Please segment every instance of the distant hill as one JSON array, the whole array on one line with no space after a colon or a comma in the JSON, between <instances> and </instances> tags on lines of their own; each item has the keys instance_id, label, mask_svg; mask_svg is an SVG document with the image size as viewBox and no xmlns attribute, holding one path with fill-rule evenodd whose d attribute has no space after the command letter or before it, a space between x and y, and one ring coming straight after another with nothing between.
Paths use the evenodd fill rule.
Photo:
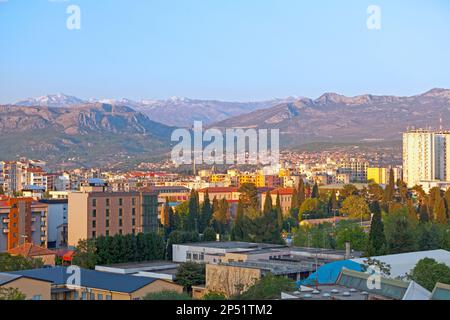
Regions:
<instances>
[{"instance_id":1,"label":"distant hill","mask_svg":"<svg viewBox=\"0 0 450 320\"><path fill-rule=\"evenodd\" d=\"M438 128L440 116L444 127L450 125L450 90L442 89L434 89L423 94L407 97L364 95L353 97L348 97L334 93L327 93L315 100L304 98L291 102L279 104L273 107L255 111L215 123L210 127L223 128L231 127L252 128L279 128L284 145L299 145L311 142L322 141L342 142L372 140L400 140L402 132L406 130L408 126Z\"/></svg>"},{"instance_id":2,"label":"distant hill","mask_svg":"<svg viewBox=\"0 0 450 320\"><path fill-rule=\"evenodd\" d=\"M126 160L130 157L141 156L152 157L168 150L170 146L170 135L173 129L169 127L151 120L146 116L128 107L111 105L99 103L74 105L69 108L43 107L35 106L31 107L8 105L0 105L0 147L2 159L9 159L19 156L25 156L45 159L53 163L60 163L91 166L108 164Z\"/></svg>"},{"instance_id":3,"label":"distant hill","mask_svg":"<svg viewBox=\"0 0 450 320\"><path fill-rule=\"evenodd\" d=\"M140 101L136 101L124 98L122 99L94 99L84 100L71 96L63 94L56 94L22 100L15 103L15 105L26 106L61 107L69 107L85 103L104 103L119 106L127 106L146 115L153 120L170 126L183 127L192 127L195 120L201 121L206 125L229 118L261 109L268 108L283 102L295 101L295 98L275 99L257 102L229 102L213 100L205 100L174 97L164 100L157 100L145 99Z\"/></svg>"}]
</instances>

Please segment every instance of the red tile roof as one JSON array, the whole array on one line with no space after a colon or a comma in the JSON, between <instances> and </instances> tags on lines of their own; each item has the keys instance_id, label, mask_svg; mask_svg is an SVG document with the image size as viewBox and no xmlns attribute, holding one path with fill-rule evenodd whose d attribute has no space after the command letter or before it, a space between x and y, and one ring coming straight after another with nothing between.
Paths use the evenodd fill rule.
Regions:
<instances>
[{"instance_id":1,"label":"red tile roof","mask_svg":"<svg viewBox=\"0 0 450 320\"><path fill-rule=\"evenodd\" d=\"M31 243L26 243L22 245L8 250L8 253L14 255L20 255L26 257L42 256L47 255L54 255L57 253L55 252L39 246L37 246Z\"/></svg>"}]
</instances>

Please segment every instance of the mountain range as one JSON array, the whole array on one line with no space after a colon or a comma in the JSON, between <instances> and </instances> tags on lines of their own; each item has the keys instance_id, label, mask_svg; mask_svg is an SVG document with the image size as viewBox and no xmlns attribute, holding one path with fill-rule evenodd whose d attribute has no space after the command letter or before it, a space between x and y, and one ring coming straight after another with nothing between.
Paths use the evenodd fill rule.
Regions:
<instances>
[{"instance_id":1,"label":"mountain range","mask_svg":"<svg viewBox=\"0 0 450 320\"><path fill-rule=\"evenodd\" d=\"M316 99L298 98L275 99L261 102L228 102L182 98L172 98L165 100L91 99L85 100L62 94L26 99L11 105L0 105L0 160L23 156L42 158L54 163L69 165L84 165L88 166L127 162L131 160L146 159L167 153L170 149L170 135L175 127L191 127L194 120L201 120L209 127L222 128L248 128L281 129L281 147L290 148L313 142L332 142L399 141L403 132L409 127L446 127L450 122L450 89L433 89L425 93L409 97L366 95L350 97L328 92Z\"/></svg>"},{"instance_id":2,"label":"mountain range","mask_svg":"<svg viewBox=\"0 0 450 320\"><path fill-rule=\"evenodd\" d=\"M151 120L146 116L126 106L117 106L100 103L92 103L64 107L23 106L7 105L0 106L0 140L1 160L12 159L18 156L22 156L45 159L51 163L72 166L90 166L110 164L129 161L129 159L141 157L148 158L165 152L170 145L170 135L173 128L164 125Z\"/></svg>"},{"instance_id":3,"label":"mountain range","mask_svg":"<svg viewBox=\"0 0 450 320\"><path fill-rule=\"evenodd\" d=\"M409 127L425 128L429 127L438 128L441 122L444 127L450 123L450 90L442 89L433 89L423 94L407 97L364 95L353 97L348 97L334 93L327 93L316 99L302 98L292 102L282 103L271 108L255 111L215 123L212 127L221 128L237 127L244 128L255 128L280 129L283 145L298 145L316 141L326 142L330 141L339 142L374 140L401 140L401 134Z\"/></svg>"},{"instance_id":4,"label":"mountain range","mask_svg":"<svg viewBox=\"0 0 450 320\"><path fill-rule=\"evenodd\" d=\"M164 100L159 100L145 99L138 101L124 98L120 99L93 99L83 100L73 96L62 94L57 94L25 99L14 103L14 105L27 106L62 107L69 107L89 103L104 103L117 106L127 106L146 115L153 120L169 126L184 127L192 127L194 121L201 121L206 125L232 117L241 115L253 111L272 107L281 103L295 101L295 98L291 97L283 99L274 99L265 101L251 102L230 102L214 100L208 100L192 99L180 97L174 97Z\"/></svg>"}]
</instances>

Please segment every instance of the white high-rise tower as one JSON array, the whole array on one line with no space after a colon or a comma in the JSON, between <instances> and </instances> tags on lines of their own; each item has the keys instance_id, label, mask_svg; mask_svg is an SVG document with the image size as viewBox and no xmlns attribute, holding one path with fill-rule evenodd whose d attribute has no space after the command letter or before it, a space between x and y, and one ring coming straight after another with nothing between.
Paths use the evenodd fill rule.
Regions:
<instances>
[{"instance_id":1,"label":"white high-rise tower","mask_svg":"<svg viewBox=\"0 0 450 320\"><path fill-rule=\"evenodd\" d=\"M411 130L403 134L403 171L404 180L410 188L421 183L419 181L446 181L450 180L450 132L444 131L433 132L433 131L419 129L421 130Z\"/></svg>"}]
</instances>

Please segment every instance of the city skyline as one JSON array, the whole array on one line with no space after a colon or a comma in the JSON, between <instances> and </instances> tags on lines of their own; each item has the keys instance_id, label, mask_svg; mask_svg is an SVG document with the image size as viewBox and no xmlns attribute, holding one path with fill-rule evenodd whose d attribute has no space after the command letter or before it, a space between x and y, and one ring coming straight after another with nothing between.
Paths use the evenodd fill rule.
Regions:
<instances>
[{"instance_id":1,"label":"city skyline","mask_svg":"<svg viewBox=\"0 0 450 320\"><path fill-rule=\"evenodd\" d=\"M163 2L134 2L133 7L122 1L111 1L100 3L84 1L37 1L30 3L20 0L0 2L0 39L8 44L0 54L1 88L0 103L10 103L23 98L61 92L87 99L92 97L141 99L145 98L164 99L172 96L239 101L265 100L275 97L302 96L317 97L324 92L336 92L351 96L368 93L407 96L436 87L450 88L448 77L450 66L445 54L450 49L448 43L442 40L450 37L449 6L446 1L429 1L426 5L418 1L398 1L392 4L385 0L375 3L381 10L381 30L371 30L367 28L369 1L348 1L344 4L326 2L307 4L291 1L276 4L269 1L250 1L243 4L171 1ZM66 23L70 15L65 10L71 5L79 6L81 15L80 30L68 30Z\"/></svg>"}]
</instances>

